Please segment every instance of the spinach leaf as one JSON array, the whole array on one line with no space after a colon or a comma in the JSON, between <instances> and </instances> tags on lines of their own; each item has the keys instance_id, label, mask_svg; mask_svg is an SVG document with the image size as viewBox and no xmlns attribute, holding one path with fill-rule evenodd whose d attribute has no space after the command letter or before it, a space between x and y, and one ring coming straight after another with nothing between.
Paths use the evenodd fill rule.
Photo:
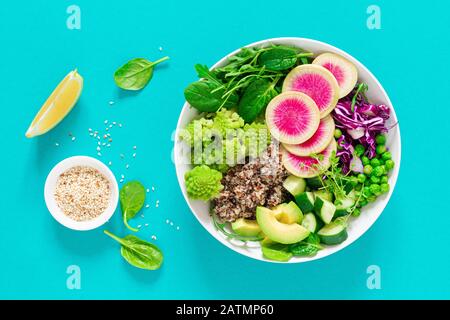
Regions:
<instances>
[{"instance_id":1,"label":"spinach leaf","mask_svg":"<svg viewBox=\"0 0 450 320\"><path fill-rule=\"evenodd\" d=\"M297 60L297 50L287 47L280 46L276 46L262 53L259 57L258 62L261 66L265 66L267 69L276 71L285 70L291 68L296 64Z\"/></svg>"},{"instance_id":2,"label":"spinach leaf","mask_svg":"<svg viewBox=\"0 0 450 320\"><path fill-rule=\"evenodd\" d=\"M138 268L150 270L154 270L159 269L163 261L163 255L161 251L157 246L146 241L142 240L137 237L133 235L129 235L123 238L118 237L106 230L103 232L121 244L121 254L124 259L130 264Z\"/></svg>"},{"instance_id":3,"label":"spinach leaf","mask_svg":"<svg viewBox=\"0 0 450 320\"><path fill-rule=\"evenodd\" d=\"M153 73L154 66L170 58L166 56L154 62L151 62L143 58L139 58L133 59L129 61L124 65L117 70L114 75L114 80L118 87L127 90L139 90L146 86L149 81L151 80Z\"/></svg>"},{"instance_id":4,"label":"spinach leaf","mask_svg":"<svg viewBox=\"0 0 450 320\"><path fill-rule=\"evenodd\" d=\"M292 256L292 253L288 251L288 246L283 244L273 242L264 240L262 241L261 242L261 249L264 257L271 260L283 262L289 261Z\"/></svg>"},{"instance_id":5,"label":"spinach leaf","mask_svg":"<svg viewBox=\"0 0 450 320\"><path fill-rule=\"evenodd\" d=\"M238 95L234 93L226 98L222 96L226 93L224 89L219 89L219 85L215 82L208 80L202 80L190 84L185 90L184 93L186 101L193 107L202 112L214 112L218 110L222 107L231 108L237 105L239 99Z\"/></svg>"},{"instance_id":6,"label":"spinach leaf","mask_svg":"<svg viewBox=\"0 0 450 320\"><path fill-rule=\"evenodd\" d=\"M293 244L289 246L289 251L295 256L313 256L318 253L317 252L321 250L322 248L320 245L320 239L318 235L316 234L311 233L306 240Z\"/></svg>"},{"instance_id":7,"label":"spinach leaf","mask_svg":"<svg viewBox=\"0 0 450 320\"><path fill-rule=\"evenodd\" d=\"M276 82L272 83L265 79L260 78L251 82L244 91L244 92L238 106L238 114L248 123L253 122L257 117L264 109L273 97L275 97L278 93L274 88Z\"/></svg>"},{"instance_id":8,"label":"spinach leaf","mask_svg":"<svg viewBox=\"0 0 450 320\"><path fill-rule=\"evenodd\" d=\"M145 202L146 194L145 188L140 182L136 181L130 181L123 186L120 192L120 200L121 208L123 216L123 221L126 227L132 231L137 232L138 230L129 226L128 220L133 218L142 208Z\"/></svg>"}]
</instances>

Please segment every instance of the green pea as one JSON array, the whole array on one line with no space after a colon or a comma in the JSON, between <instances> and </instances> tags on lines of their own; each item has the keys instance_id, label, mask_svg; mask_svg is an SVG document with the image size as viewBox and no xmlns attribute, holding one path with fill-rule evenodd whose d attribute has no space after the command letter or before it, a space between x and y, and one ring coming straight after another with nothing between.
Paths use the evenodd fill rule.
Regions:
<instances>
[{"instance_id":1,"label":"green pea","mask_svg":"<svg viewBox=\"0 0 450 320\"><path fill-rule=\"evenodd\" d=\"M375 177L380 177L385 173L384 171L384 167L382 166L378 166L376 167L375 167L372 173L372 175L377 176Z\"/></svg>"},{"instance_id":2,"label":"green pea","mask_svg":"<svg viewBox=\"0 0 450 320\"><path fill-rule=\"evenodd\" d=\"M380 178L372 175L370 178L370 181L375 184L378 184L380 182Z\"/></svg>"},{"instance_id":3,"label":"green pea","mask_svg":"<svg viewBox=\"0 0 450 320\"><path fill-rule=\"evenodd\" d=\"M358 182L358 178L353 176L354 177L350 177L350 184L354 187L358 184L359 180Z\"/></svg>"},{"instance_id":4,"label":"green pea","mask_svg":"<svg viewBox=\"0 0 450 320\"><path fill-rule=\"evenodd\" d=\"M358 205L361 207L363 207L367 205L368 203L368 201L366 200L360 200Z\"/></svg>"},{"instance_id":5,"label":"green pea","mask_svg":"<svg viewBox=\"0 0 450 320\"><path fill-rule=\"evenodd\" d=\"M362 184L358 184L355 186L355 190L360 191L362 188Z\"/></svg>"},{"instance_id":6,"label":"green pea","mask_svg":"<svg viewBox=\"0 0 450 320\"><path fill-rule=\"evenodd\" d=\"M374 159L371 159L370 164L374 167L376 167L380 165L380 160L376 158L372 158Z\"/></svg>"},{"instance_id":7,"label":"green pea","mask_svg":"<svg viewBox=\"0 0 450 320\"><path fill-rule=\"evenodd\" d=\"M355 154L359 157L360 157L364 154L365 150L364 146L363 146L360 144L359 144L355 146Z\"/></svg>"},{"instance_id":8,"label":"green pea","mask_svg":"<svg viewBox=\"0 0 450 320\"><path fill-rule=\"evenodd\" d=\"M384 159L386 161L391 159L392 158L392 154L389 152L387 151L382 154L382 159Z\"/></svg>"},{"instance_id":9,"label":"green pea","mask_svg":"<svg viewBox=\"0 0 450 320\"><path fill-rule=\"evenodd\" d=\"M378 145L384 145L386 143L386 139L385 135L381 134L380 134L376 136L375 140Z\"/></svg>"},{"instance_id":10,"label":"green pea","mask_svg":"<svg viewBox=\"0 0 450 320\"><path fill-rule=\"evenodd\" d=\"M380 179L380 183L383 183L381 184L386 183L388 182L388 177L386 176L382 176Z\"/></svg>"},{"instance_id":11,"label":"green pea","mask_svg":"<svg viewBox=\"0 0 450 320\"><path fill-rule=\"evenodd\" d=\"M387 170L389 170L393 168L394 166L395 165L393 160L386 160L385 166Z\"/></svg>"},{"instance_id":12,"label":"green pea","mask_svg":"<svg viewBox=\"0 0 450 320\"><path fill-rule=\"evenodd\" d=\"M370 187L367 186L363 188L363 195L366 197L368 197L372 195L372 192L370 191Z\"/></svg>"},{"instance_id":13,"label":"green pea","mask_svg":"<svg viewBox=\"0 0 450 320\"><path fill-rule=\"evenodd\" d=\"M371 165L368 165L364 166L363 172L368 175L370 175L372 173L373 169Z\"/></svg>"},{"instance_id":14,"label":"green pea","mask_svg":"<svg viewBox=\"0 0 450 320\"><path fill-rule=\"evenodd\" d=\"M368 165L370 162L369 158L366 156L362 156L361 158L363 165Z\"/></svg>"},{"instance_id":15,"label":"green pea","mask_svg":"<svg viewBox=\"0 0 450 320\"><path fill-rule=\"evenodd\" d=\"M386 152L386 146L384 145L378 145L376 148L376 153L379 155L384 154L382 153Z\"/></svg>"},{"instance_id":16,"label":"green pea","mask_svg":"<svg viewBox=\"0 0 450 320\"><path fill-rule=\"evenodd\" d=\"M376 200L376 196L373 195L369 197L368 196L367 200L369 203L374 202Z\"/></svg>"},{"instance_id":17,"label":"green pea","mask_svg":"<svg viewBox=\"0 0 450 320\"><path fill-rule=\"evenodd\" d=\"M381 194L381 188L379 184L373 184L370 186L370 190L373 194L377 195Z\"/></svg>"},{"instance_id":18,"label":"green pea","mask_svg":"<svg viewBox=\"0 0 450 320\"><path fill-rule=\"evenodd\" d=\"M380 189L381 193L384 193L382 194L389 192L390 187L388 183L383 183L380 185Z\"/></svg>"},{"instance_id":19,"label":"green pea","mask_svg":"<svg viewBox=\"0 0 450 320\"><path fill-rule=\"evenodd\" d=\"M339 139L342 135L342 131L341 130L337 128L336 130L335 128L334 135L335 139Z\"/></svg>"},{"instance_id":20,"label":"green pea","mask_svg":"<svg viewBox=\"0 0 450 320\"><path fill-rule=\"evenodd\" d=\"M360 216L361 212L360 209L356 208L355 208L352 213L353 218L354 217L356 217Z\"/></svg>"},{"instance_id":21,"label":"green pea","mask_svg":"<svg viewBox=\"0 0 450 320\"><path fill-rule=\"evenodd\" d=\"M366 177L365 175L360 173L361 174L358 174L357 178L360 183L364 183L366 181Z\"/></svg>"}]
</instances>

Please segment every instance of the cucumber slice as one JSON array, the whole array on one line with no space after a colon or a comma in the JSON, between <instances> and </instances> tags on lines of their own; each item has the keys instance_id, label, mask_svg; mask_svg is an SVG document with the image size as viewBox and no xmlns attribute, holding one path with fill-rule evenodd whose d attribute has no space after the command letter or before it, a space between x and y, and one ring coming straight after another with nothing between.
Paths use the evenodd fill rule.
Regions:
<instances>
[{"instance_id":1,"label":"cucumber slice","mask_svg":"<svg viewBox=\"0 0 450 320\"><path fill-rule=\"evenodd\" d=\"M339 217L343 216L348 215L351 209L355 204L356 200L356 196L354 191L351 191L348 195L343 198L339 198L335 200L336 210L335 217Z\"/></svg>"},{"instance_id":2,"label":"cucumber slice","mask_svg":"<svg viewBox=\"0 0 450 320\"><path fill-rule=\"evenodd\" d=\"M335 222L331 222L333 223L328 224L321 229L319 230L318 234L321 240L321 242L327 245L334 245L339 244L346 240L348 236L346 228L342 223Z\"/></svg>"},{"instance_id":3,"label":"cucumber slice","mask_svg":"<svg viewBox=\"0 0 450 320\"><path fill-rule=\"evenodd\" d=\"M314 208L314 194L311 192L303 192L295 197L296 202L304 215L306 213L312 212Z\"/></svg>"},{"instance_id":4,"label":"cucumber slice","mask_svg":"<svg viewBox=\"0 0 450 320\"><path fill-rule=\"evenodd\" d=\"M305 179L295 176L291 175L286 178L286 179L283 183L283 187L293 195L294 197L304 192L306 188L306 183Z\"/></svg>"},{"instance_id":5,"label":"cucumber slice","mask_svg":"<svg viewBox=\"0 0 450 320\"><path fill-rule=\"evenodd\" d=\"M323 199L328 201L333 202L334 195L330 192L324 189L320 190L313 191L313 192L316 198L319 197Z\"/></svg>"},{"instance_id":6,"label":"cucumber slice","mask_svg":"<svg viewBox=\"0 0 450 320\"><path fill-rule=\"evenodd\" d=\"M319 177L317 176L315 177L306 179L306 185L312 189L318 189L322 187L323 187L323 183Z\"/></svg>"},{"instance_id":7,"label":"cucumber slice","mask_svg":"<svg viewBox=\"0 0 450 320\"><path fill-rule=\"evenodd\" d=\"M331 222L334 216L336 210L336 206L332 203L319 197L316 197L315 201L314 210L316 214L320 217L325 224L327 224Z\"/></svg>"},{"instance_id":8,"label":"cucumber slice","mask_svg":"<svg viewBox=\"0 0 450 320\"><path fill-rule=\"evenodd\" d=\"M315 233L322 228L323 224L323 222L322 221L317 219L315 215L312 213L308 213L304 215L303 220L301 224L304 227L312 233Z\"/></svg>"}]
</instances>

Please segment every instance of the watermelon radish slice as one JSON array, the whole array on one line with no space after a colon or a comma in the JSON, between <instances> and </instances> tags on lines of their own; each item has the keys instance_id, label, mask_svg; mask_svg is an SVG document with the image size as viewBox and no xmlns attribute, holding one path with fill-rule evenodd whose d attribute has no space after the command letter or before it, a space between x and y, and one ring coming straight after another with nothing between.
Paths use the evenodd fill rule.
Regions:
<instances>
[{"instance_id":1,"label":"watermelon radish slice","mask_svg":"<svg viewBox=\"0 0 450 320\"><path fill-rule=\"evenodd\" d=\"M320 120L320 113L318 108L314 101L308 96L299 92L285 92L280 94L271 100L266 109L266 123L273 137L282 143L295 144L299 144L304 142L311 138L318 128Z\"/></svg>"},{"instance_id":2,"label":"watermelon radish slice","mask_svg":"<svg viewBox=\"0 0 450 320\"><path fill-rule=\"evenodd\" d=\"M294 91L303 92L314 100L319 109L321 118L323 118L329 114L335 107L339 98L339 87L337 81L331 72L321 66L313 64L304 64L306 65L301 65L291 70L284 81L282 91Z\"/></svg>"},{"instance_id":3,"label":"watermelon radish slice","mask_svg":"<svg viewBox=\"0 0 450 320\"><path fill-rule=\"evenodd\" d=\"M333 53L324 53L315 58L313 64L322 66L331 72L336 79L340 88L339 93L339 98L347 96L353 89L357 83L358 75L357 69L354 64L341 56L337 55Z\"/></svg>"},{"instance_id":4,"label":"watermelon radish slice","mask_svg":"<svg viewBox=\"0 0 450 320\"><path fill-rule=\"evenodd\" d=\"M324 151L319 154L323 155L323 159L318 159L317 157L303 156L298 156L291 153L284 148L282 148L282 162L287 171L296 176L304 178L309 178L317 176L322 172L328 169L331 165L330 158L333 152L336 152L337 148L336 142L333 138Z\"/></svg>"},{"instance_id":5,"label":"watermelon radish slice","mask_svg":"<svg viewBox=\"0 0 450 320\"><path fill-rule=\"evenodd\" d=\"M291 153L298 156L308 156L312 154L316 154L321 152L328 146L334 135L335 125L333 118L329 115L324 118L320 120L319 126L317 130L311 138L301 144L294 145L288 144L284 144L285 149Z\"/></svg>"}]
</instances>

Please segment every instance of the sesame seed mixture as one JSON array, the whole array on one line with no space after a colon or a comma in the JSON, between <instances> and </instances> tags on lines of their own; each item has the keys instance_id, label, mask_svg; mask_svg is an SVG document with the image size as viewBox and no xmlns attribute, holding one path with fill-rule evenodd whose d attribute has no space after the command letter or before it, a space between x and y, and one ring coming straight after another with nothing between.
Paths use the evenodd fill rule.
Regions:
<instances>
[{"instance_id":1,"label":"sesame seed mixture","mask_svg":"<svg viewBox=\"0 0 450 320\"><path fill-rule=\"evenodd\" d=\"M66 216L76 221L85 221L94 219L104 212L108 206L111 194L110 183L106 177L97 170L93 168L85 166L75 166L62 173L58 179L54 195L58 206Z\"/></svg>"}]
</instances>

